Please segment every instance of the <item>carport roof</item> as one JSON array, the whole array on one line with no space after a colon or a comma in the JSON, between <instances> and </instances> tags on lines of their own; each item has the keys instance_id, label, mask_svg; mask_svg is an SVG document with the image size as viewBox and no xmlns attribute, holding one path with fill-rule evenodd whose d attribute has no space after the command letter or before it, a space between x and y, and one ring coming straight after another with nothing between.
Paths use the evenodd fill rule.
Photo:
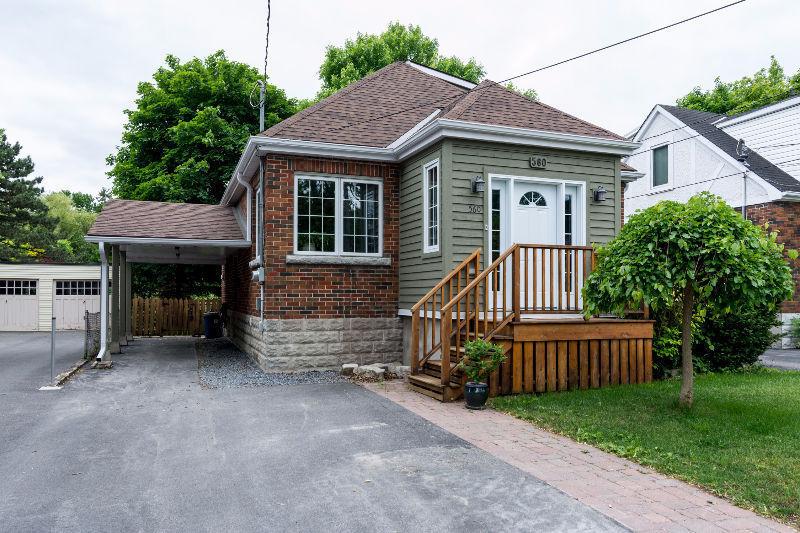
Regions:
<instances>
[{"instance_id":1,"label":"carport roof","mask_svg":"<svg viewBox=\"0 0 800 533\"><path fill-rule=\"evenodd\" d=\"M235 215L233 207L218 205L174 203L114 199L105 205L87 234L88 240L97 241L104 237L118 238L175 239L224 241L229 240L235 241L244 239L242 229Z\"/></svg>"}]
</instances>

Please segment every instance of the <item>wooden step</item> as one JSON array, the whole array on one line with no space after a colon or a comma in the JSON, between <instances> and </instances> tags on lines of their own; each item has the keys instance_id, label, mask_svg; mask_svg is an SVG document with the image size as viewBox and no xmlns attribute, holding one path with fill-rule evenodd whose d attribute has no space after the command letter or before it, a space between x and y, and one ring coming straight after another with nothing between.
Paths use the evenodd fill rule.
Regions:
<instances>
[{"instance_id":1,"label":"wooden step","mask_svg":"<svg viewBox=\"0 0 800 533\"><path fill-rule=\"evenodd\" d=\"M409 384L412 390L434 398L442 402L451 401L457 399L462 395L463 391L461 385L452 384L448 386L443 386L440 378L425 374L415 374L409 376Z\"/></svg>"}]
</instances>

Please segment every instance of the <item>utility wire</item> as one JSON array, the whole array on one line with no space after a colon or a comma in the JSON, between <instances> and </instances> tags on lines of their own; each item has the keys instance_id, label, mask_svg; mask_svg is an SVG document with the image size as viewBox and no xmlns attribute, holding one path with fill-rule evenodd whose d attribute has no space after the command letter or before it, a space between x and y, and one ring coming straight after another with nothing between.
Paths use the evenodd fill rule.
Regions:
<instances>
[{"instance_id":1,"label":"utility wire","mask_svg":"<svg viewBox=\"0 0 800 533\"><path fill-rule=\"evenodd\" d=\"M726 9L742 3L747 0L739 0L716 8L672 23L589 51L572 57L568 58L519 74L501 80L498 84L504 83L574 61L609 49L677 26ZM464 95L460 95L456 97L444 97L394 112L359 121L352 122L334 130L328 131L335 131L379 120L445 101L451 104ZM491 84L481 88L475 89L472 93L495 86Z\"/></svg>"},{"instance_id":2,"label":"utility wire","mask_svg":"<svg viewBox=\"0 0 800 533\"><path fill-rule=\"evenodd\" d=\"M267 10L266 29L265 52L264 67L264 71L263 75L265 85L267 82L267 71L268 61L269 45L270 29L271 7L271 1L267 0Z\"/></svg>"},{"instance_id":3,"label":"utility wire","mask_svg":"<svg viewBox=\"0 0 800 533\"><path fill-rule=\"evenodd\" d=\"M745 171L738 171L733 173L687 184L675 186L668 189L664 192L685 188L719 180L729 177L738 176L742 175ZM658 194L658 191L654 192L651 192L625 197L626 201L636 198ZM785 162L787 163L795 161L800 161L800 158L796 158ZM768 183L772 184L771 182L765 179Z\"/></svg>"}]
</instances>

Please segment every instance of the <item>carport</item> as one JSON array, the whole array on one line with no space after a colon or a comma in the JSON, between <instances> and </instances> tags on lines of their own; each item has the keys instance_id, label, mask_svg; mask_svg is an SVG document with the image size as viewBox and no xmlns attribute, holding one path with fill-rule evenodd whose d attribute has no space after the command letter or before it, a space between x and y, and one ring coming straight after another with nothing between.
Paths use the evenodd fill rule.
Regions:
<instances>
[{"instance_id":1,"label":"carport","mask_svg":"<svg viewBox=\"0 0 800 533\"><path fill-rule=\"evenodd\" d=\"M218 205L169 203L148 201L112 200L105 205L86 237L86 241L98 243L101 260L101 291L100 300L101 328L100 351L97 356L98 361L109 362L111 354L117 353L132 339L131 308L131 263L222 265L230 254L251 246L249 225L244 222L249 219L249 212L244 216L236 208ZM109 268L112 282L109 292Z\"/></svg>"}]
</instances>

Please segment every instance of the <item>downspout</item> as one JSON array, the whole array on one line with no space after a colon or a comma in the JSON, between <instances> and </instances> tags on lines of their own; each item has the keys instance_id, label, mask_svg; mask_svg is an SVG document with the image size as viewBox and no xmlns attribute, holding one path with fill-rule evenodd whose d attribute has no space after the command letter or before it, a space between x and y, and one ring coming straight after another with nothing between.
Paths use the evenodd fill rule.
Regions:
<instances>
[{"instance_id":1,"label":"downspout","mask_svg":"<svg viewBox=\"0 0 800 533\"><path fill-rule=\"evenodd\" d=\"M263 257L265 252L264 247L264 213L265 199L264 176L264 158L259 156L259 185L261 193L261 200L262 206L260 210L261 215L261 219L257 222L262 228L261 232L257 232L260 242L256 249L260 249L261 253L257 259L259 263L259 273L265 272L264 265L264 261ZM265 291L264 287L265 283L265 274L259 275L260 293L260 330L263 335L265 328L265 324L264 301ZM261 121L263 125L264 101L262 96L261 115ZM262 86L262 92L264 91Z\"/></svg>"},{"instance_id":2,"label":"downspout","mask_svg":"<svg viewBox=\"0 0 800 533\"><path fill-rule=\"evenodd\" d=\"M106 356L107 348L108 311L108 259L106 253L104 242L99 242L99 253L101 260L101 278L100 283L101 287L100 310L100 350L96 357L96 361L101 361Z\"/></svg>"},{"instance_id":3,"label":"downspout","mask_svg":"<svg viewBox=\"0 0 800 533\"><path fill-rule=\"evenodd\" d=\"M251 224L252 220L251 213L252 187L249 182L243 179L241 172L237 172L237 182L245 187L247 194L247 200L246 215L247 221L245 227L245 237L247 241L252 242L251 235Z\"/></svg>"}]
</instances>

